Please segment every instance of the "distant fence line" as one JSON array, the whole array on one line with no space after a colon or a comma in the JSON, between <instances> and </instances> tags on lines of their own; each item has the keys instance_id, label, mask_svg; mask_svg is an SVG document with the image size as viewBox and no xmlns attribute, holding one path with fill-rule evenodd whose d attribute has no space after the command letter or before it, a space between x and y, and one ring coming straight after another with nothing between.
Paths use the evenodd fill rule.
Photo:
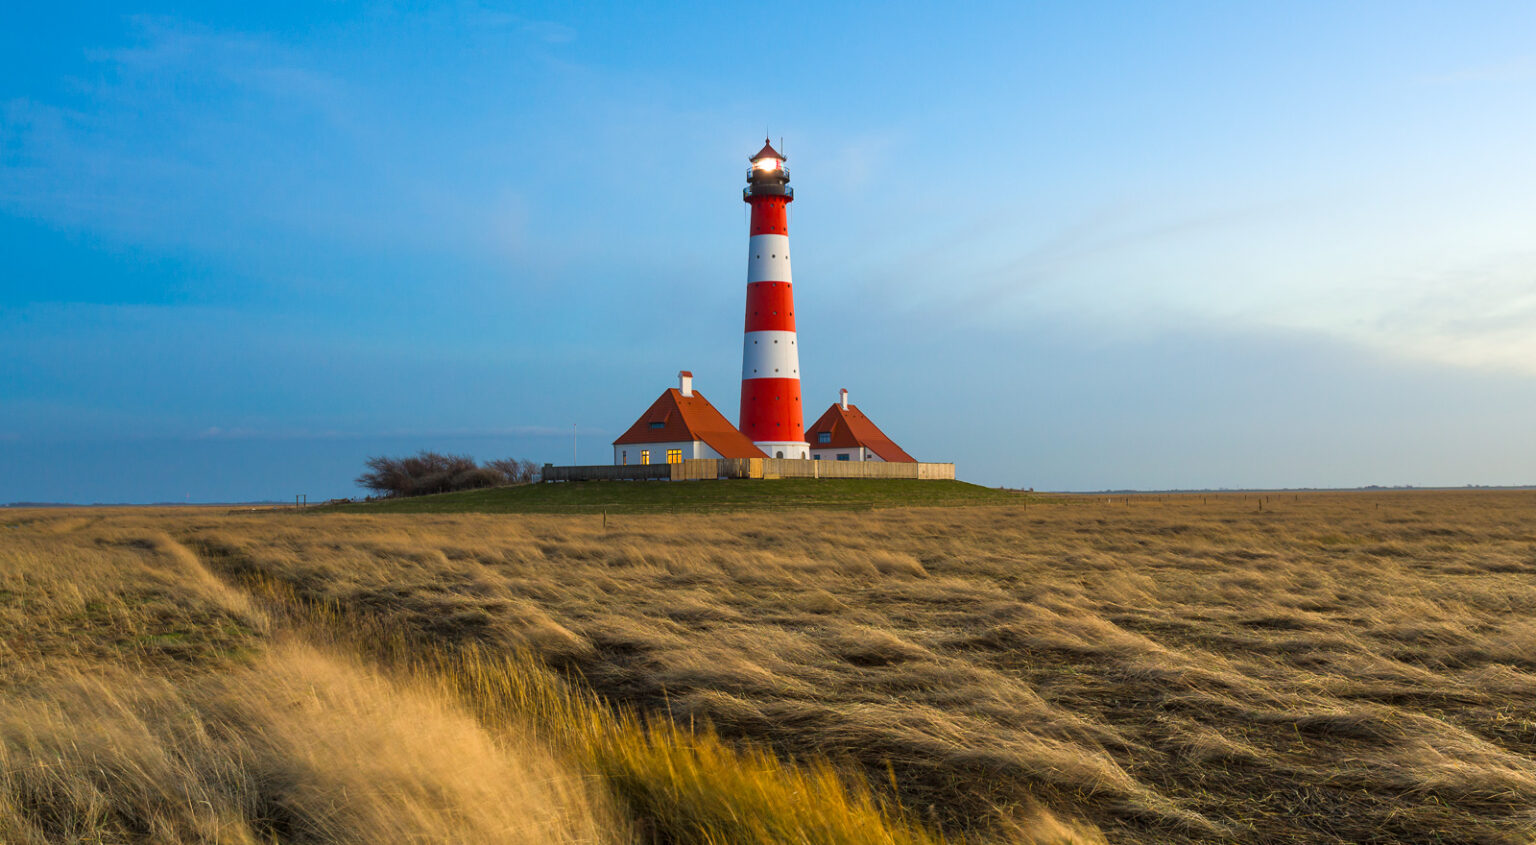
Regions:
<instances>
[{"instance_id":1,"label":"distant fence line","mask_svg":"<svg viewBox=\"0 0 1536 845\"><path fill-rule=\"evenodd\" d=\"M672 481L730 479L827 478L954 480L954 463L907 463L824 461L796 459L742 458L738 459L688 459L678 463L639 465L544 466L541 480L548 482L602 480L668 480Z\"/></svg>"},{"instance_id":2,"label":"distant fence line","mask_svg":"<svg viewBox=\"0 0 1536 845\"><path fill-rule=\"evenodd\" d=\"M545 482L567 481L610 480L637 481L642 480L671 480L671 465L663 464L644 465L544 466L541 471L541 480Z\"/></svg>"}]
</instances>

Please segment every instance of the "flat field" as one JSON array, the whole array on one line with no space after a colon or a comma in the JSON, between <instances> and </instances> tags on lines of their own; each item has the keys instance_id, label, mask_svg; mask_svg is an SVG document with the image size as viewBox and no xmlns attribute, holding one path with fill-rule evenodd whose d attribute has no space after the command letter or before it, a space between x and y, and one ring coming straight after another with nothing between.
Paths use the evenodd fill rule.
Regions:
<instances>
[{"instance_id":1,"label":"flat field","mask_svg":"<svg viewBox=\"0 0 1536 845\"><path fill-rule=\"evenodd\" d=\"M1081 497L999 506L669 514L412 514L109 510L0 512L0 841L461 842L1532 842L1536 831L1536 491L1413 492Z\"/></svg>"}]
</instances>

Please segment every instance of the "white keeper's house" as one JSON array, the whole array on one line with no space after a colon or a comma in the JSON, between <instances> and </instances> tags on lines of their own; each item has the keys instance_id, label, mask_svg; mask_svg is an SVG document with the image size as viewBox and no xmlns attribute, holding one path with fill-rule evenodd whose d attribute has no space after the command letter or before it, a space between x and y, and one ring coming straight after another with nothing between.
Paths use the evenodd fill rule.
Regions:
<instances>
[{"instance_id":1,"label":"white keeper's house","mask_svg":"<svg viewBox=\"0 0 1536 845\"><path fill-rule=\"evenodd\" d=\"M916 459L903 450L854 405L848 403L848 391L842 388L839 399L806 431L813 460L902 462L915 463Z\"/></svg>"},{"instance_id":2,"label":"white keeper's house","mask_svg":"<svg viewBox=\"0 0 1536 845\"><path fill-rule=\"evenodd\" d=\"M762 458L767 456L732 424L700 393L692 389L692 372L679 372L679 387L666 390L634 424L613 443L615 465L677 463L685 459Z\"/></svg>"}]
</instances>

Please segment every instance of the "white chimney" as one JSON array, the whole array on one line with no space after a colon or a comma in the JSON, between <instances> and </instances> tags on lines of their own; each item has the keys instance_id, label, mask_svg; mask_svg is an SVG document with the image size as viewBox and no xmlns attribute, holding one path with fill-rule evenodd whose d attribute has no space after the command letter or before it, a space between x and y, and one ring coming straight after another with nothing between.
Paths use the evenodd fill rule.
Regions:
<instances>
[{"instance_id":1,"label":"white chimney","mask_svg":"<svg viewBox=\"0 0 1536 845\"><path fill-rule=\"evenodd\" d=\"M680 392L683 397L692 397L693 393L692 386L693 374L689 371L679 371L679 388Z\"/></svg>"},{"instance_id":2,"label":"white chimney","mask_svg":"<svg viewBox=\"0 0 1536 845\"><path fill-rule=\"evenodd\" d=\"M845 388L840 390L840 403L841 409L845 411L848 410L848 390Z\"/></svg>"}]
</instances>

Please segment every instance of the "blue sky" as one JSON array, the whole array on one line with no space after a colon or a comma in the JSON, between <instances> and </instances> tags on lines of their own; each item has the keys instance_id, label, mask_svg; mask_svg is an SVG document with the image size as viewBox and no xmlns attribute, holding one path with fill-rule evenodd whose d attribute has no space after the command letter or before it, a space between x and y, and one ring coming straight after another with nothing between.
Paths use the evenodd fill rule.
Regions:
<instances>
[{"instance_id":1,"label":"blue sky","mask_svg":"<svg viewBox=\"0 0 1536 845\"><path fill-rule=\"evenodd\" d=\"M559 462L587 462L607 461L610 442L686 367L705 396L736 415L747 218L739 193L745 162L767 131L784 138L798 193L791 220L807 415L814 419L840 388L919 459L954 460L966 480L1046 489L1536 483L1536 110L1536 8L1526 4L1242 4L380 4L116 5L0 11L0 501L205 501L349 495L366 456L427 448Z\"/></svg>"}]
</instances>

